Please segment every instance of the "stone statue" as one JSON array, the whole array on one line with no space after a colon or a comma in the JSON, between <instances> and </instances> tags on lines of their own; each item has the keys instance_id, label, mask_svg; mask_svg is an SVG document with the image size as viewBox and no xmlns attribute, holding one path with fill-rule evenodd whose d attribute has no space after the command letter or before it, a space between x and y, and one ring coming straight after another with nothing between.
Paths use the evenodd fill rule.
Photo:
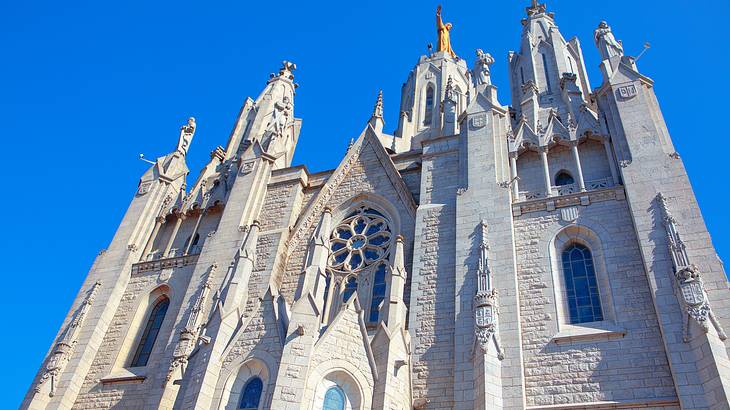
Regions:
<instances>
[{"instance_id":1,"label":"stone statue","mask_svg":"<svg viewBox=\"0 0 730 410\"><path fill-rule=\"evenodd\" d=\"M269 129L272 133L274 138L282 136L285 130L288 125L291 114L292 108L291 100L288 96L284 96L281 102L274 103L274 109L272 113L272 119L269 126Z\"/></svg>"},{"instance_id":2,"label":"stone statue","mask_svg":"<svg viewBox=\"0 0 730 410\"><path fill-rule=\"evenodd\" d=\"M187 124L183 125L180 130L180 134L177 149L182 155L186 155L195 132L196 126L195 118L191 116L188 120Z\"/></svg>"},{"instance_id":3,"label":"stone statue","mask_svg":"<svg viewBox=\"0 0 730 410\"><path fill-rule=\"evenodd\" d=\"M477 59L475 63L474 74L475 81L476 85L491 84L490 75L490 67L494 62L494 58L488 53L484 53L482 49L477 49L476 51Z\"/></svg>"},{"instance_id":4,"label":"stone statue","mask_svg":"<svg viewBox=\"0 0 730 410\"><path fill-rule=\"evenodd\" d=\"M611 59L611 57L624 55L624 50L621 43L616 40L609 25L605 21L601 21L594 33L594 39L603 60Z\"/></svg>"},{"instance_id":5,"label":"stone statue","mask_svg":"<svg viewBox=\"0 0 730 410\"><path fill-rule=\"evenodd\" d=\"M450 31L452 27L451 23L444 24L442 20L441 13L442 6L440 4L437 8L437 14L436 12L437 21L438 43L437 51L442 51L446 52L455 58L456 55L451 46L450 39Z\"/></svg>"}]
</instances>

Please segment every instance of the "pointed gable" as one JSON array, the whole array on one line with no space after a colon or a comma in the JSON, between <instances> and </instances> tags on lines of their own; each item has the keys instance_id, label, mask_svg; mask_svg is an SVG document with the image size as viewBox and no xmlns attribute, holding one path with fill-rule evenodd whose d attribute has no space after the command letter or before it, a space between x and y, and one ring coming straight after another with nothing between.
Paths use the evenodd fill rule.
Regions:
<instances>
[{"instance_id":1,"label":"pointed gable","mask_svg":"<svg viewBox=\"0 0 730 410\"><path fill-rule=\"evenodd\" d=\"M223 366L226 367L232 363L237 363L240 359L248 356L257 357L258 350L278 360L281 356L284 337L281 333L282 328L277 313L276 301L270 289L262 299L257 300L257 305L234 334L222 355L223 359ZM275 372L276 368L269 371Z\"/></svg>"},{"instance_id":2,"label":"pointed gable","mask_svg":"<svg viewBox=\"0 0 730 410\"><path fill-rule=\"evenodd\" d=\"M324 208L328 206L333 208L348 199L362 193L375 193L390 200L397 209L405 213L406 219L413 219L417 205L406 185L386 151L379 141L374 130L368 125L356 142L352 145L340 164L314 198L295 227L288 244L288 252L291 253L297 245L307 241L316 222L319 218Z\"/></svg>"}]
</instances>

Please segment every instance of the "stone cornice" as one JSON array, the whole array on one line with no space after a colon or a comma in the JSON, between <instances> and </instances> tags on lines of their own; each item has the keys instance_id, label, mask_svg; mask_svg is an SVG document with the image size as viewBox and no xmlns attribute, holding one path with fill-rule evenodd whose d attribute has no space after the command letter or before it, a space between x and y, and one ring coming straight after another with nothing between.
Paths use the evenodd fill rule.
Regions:
<instances>
[{"instance_id":1,"label":"stone cornice","mask_svg":"<svg viewBox=\"0 0 730 410\"><path fill-rule=\"evenodd\" d=\"M135 275L147 272L153 272L168 268L182 267L189 265L194 265L198 261L199 254L195 254L193 255L188 255L149 261L140 262L132 265L131 275Z\"/></svg>"},{"instance_id":2,"label":"stone cornice","mask_svg":"<svg viewBox=\"0 0 730 410\"><path fill-rule=\"evenodd\" d=\"M513 216L516 217L528 213L546 211L550 212L558 208L574 206L586 206L595 202L602 202L614 200L625 200L625 192L623 186L612 187L584 192L578 192L570 194L517 202L512 204Z\"/></svg>"}]
</instances>

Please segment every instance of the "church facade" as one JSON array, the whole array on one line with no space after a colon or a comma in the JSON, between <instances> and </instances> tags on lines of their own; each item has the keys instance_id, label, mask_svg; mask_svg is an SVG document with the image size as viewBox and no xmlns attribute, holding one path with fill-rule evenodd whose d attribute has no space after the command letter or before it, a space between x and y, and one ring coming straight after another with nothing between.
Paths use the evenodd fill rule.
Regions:
<instances>
[{"instance_id":1,"label":"church facade","mask_svg":"<svg viewBox=\"0 0 730 410\"><path fill-rule=\"evenodd\" d=\"M147 170L109 247L99 253L21 406L25 409L511 409L727 409L730 396L730 362L724 329L730 329L730 294L724 269L713 247L681 158L674 149L649 77L643 74L604 21L592 34L601 61L602 85L592 90L578 39L565 40L547 6L534 2L526 10L519 47L508 56L511 106L501 104L489 77L493 56L478 49L472 66L454 54L439 8L437 51L421 57L403 84L398 125L392 136L384 131L382 94L366 126L334 170L316 173L291 163L302 123L295 115L295 65L286 61L257 98L245 100L225 147L217 147L195 181L187 179L186 156L197 126L192 118L181 129L177 148Z\"/></svg>"}]
</instances>

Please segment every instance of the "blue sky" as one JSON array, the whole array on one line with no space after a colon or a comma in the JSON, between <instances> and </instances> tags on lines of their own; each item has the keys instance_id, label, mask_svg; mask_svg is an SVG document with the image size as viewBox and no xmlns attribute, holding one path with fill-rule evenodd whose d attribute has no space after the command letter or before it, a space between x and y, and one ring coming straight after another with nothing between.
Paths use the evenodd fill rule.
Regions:
<instances>
[{"instance_id":1,"label":"blue sky","mask_svg":"<svg viewBox=\"0 0 730 410\"><path fill-rule=\"evenodd\" d=\"M401 85L429 42L435 42L434 19L435 1L387 2L279 2L260 1L176 2L39 1L5 2L0 18L0 43L3 47L0 69L0 115L7 197L1 204L5 234L2 238L4 296L0 302L7 313L8 337L0 387L1 406L17 407L48 349L96 254L109 243L147 165L136 158L141 151L151 158L174 150L179 128L190 114L197 118L198 129L188 157L193 180L216 146L225 144L239 108L247 96L255 97L284 58L297 63L296 80L300 85L295 101L295 115L304 121L294 163L305 163L312 172L336 167L351 137L358 136L369 116L379 88L384 90L386 131L396 127ZM599 20L607 20L629 54L637 54L647 40L653 46L639 62L640 71L656 80L656 91L677 150L682 155L720 257L730 258L730 220L724 211L728 176L726 154L721 147L727 137L717 130L725 117L722 86L728 75L728 47L716 11L727 9L730 1L615 1L555 0L548 3L565 38L580 37L593 87L599 86L598 56L591 35ZM443 1L445 20L453 23L452 45L471 65L476 47L496 56L492 72L502 103L509 104L506 54L519 46L520 22L528 1Z\"/></svg>"}]
</instances>

